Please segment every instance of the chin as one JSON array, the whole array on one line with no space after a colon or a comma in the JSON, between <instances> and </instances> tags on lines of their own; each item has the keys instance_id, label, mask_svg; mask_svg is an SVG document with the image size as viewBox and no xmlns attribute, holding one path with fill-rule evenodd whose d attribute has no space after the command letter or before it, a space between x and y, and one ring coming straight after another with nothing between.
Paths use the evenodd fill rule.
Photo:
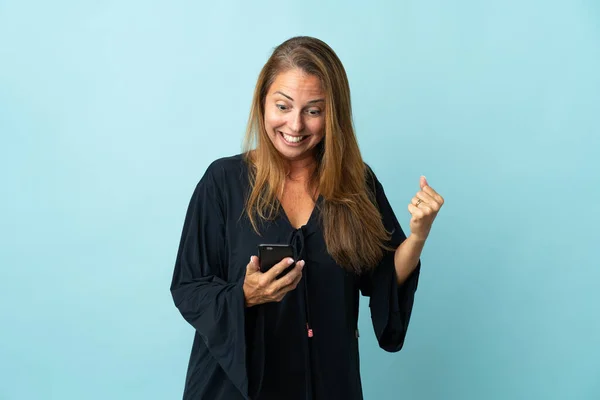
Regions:
<instances>
[{"instance_id":1,"label":"chin","mask_svg":"<svg viewBox=\"0 0 600 400\"><path fill-rule=\"evenodd\" d=\"M282 149L278 147L276 147L278 152L284 158L288 160L293 160L300 159L306 157L306 155L310 153L310 151L308 150L294 149Z\"/></svg>"}]
</instances>

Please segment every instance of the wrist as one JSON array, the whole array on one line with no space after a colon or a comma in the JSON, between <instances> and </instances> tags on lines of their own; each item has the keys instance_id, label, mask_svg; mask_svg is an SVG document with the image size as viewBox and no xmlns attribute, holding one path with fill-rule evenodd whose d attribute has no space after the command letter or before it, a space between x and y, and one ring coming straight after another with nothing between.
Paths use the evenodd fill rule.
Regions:
<instances>
[{"instance_id":1,"label":"wrist","mask_svg":"<svg viewBox=\"0 0 600 400\"><path fill-rule=\"evenodd\" d=\"M411 233L407 238L406 241L408 241L416 245L423 245L426 241L426 237L420 236L421 235Z\"/></svg>"}]
</instances>

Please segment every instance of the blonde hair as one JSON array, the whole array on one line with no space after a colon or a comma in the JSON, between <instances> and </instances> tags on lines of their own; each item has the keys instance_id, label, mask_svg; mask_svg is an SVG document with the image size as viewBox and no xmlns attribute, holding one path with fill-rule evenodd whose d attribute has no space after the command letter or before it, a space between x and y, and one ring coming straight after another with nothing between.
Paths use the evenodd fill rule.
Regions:
<instances>
[{"instance_id":1,"label":"blonde hair","mask_svg":"<svg viewBox=\"0 0 600 400\"><path fill-rule=\"evenodd\" d=\"M260 72L254 92L244 144L245 159L250 166L250 177L251 189L246 204L246 212L255 230L259 234L258 220L273 220L281 206L276 195L283 190L286 174L286 163L268 137L264 122L266 94L278 74L294 69L299 69L318 78L325 93L325 138L317 145L316 152L317 165L313 181L323 199L321 214L324 237L328 252L337 263L347 269L359 273L373 268L380 262L390 236L384 226L372 192L367 183L367 168L363 161L353 127L349 84L344 67L334 51L324 42L315 38L303 36L289 39L276 48Z\"/></svg>"}]
</instances>

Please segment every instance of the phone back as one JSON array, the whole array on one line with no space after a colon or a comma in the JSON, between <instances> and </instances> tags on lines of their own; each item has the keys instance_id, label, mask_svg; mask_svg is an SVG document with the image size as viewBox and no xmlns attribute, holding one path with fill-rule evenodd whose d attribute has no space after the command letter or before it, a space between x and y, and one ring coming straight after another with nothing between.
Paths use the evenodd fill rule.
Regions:
<instances>
[{"instance_id":1,"label":"phone back","mask_svg":"<svg viewBox=\"0 0 600 400\"><path fill-rule=\"evenodd\" d=\"M289 257L294 258L294 253L292 245L280 244L260 244L259 247L259 252L260 268L261 272L266 272L276 264L280 262L285 258ZM289 270L293 268L294 264L293 263Z\"/></svg>"}]
</instances>

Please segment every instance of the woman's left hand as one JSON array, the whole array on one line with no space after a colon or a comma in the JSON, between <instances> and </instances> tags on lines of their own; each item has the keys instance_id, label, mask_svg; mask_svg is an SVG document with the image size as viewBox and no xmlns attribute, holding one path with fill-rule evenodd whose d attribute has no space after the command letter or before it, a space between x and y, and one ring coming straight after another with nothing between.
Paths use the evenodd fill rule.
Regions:
<instances>
[{"instance_id":1,"label":"woman's left hand","mask_svg":"<svg viewBox=\"0 0 600 400\"><path fill-rule=\"evenodd\" d=\"M411 236L420 241L424 242L427 238L431 229L433 222L444 202L443 197L438 194L434 189L429 186L425 177L421 175L420 182L421 189L413 198L408 206L408 209L412 216L410 222L410 226Z\"/></svg>"}]
</instances>

